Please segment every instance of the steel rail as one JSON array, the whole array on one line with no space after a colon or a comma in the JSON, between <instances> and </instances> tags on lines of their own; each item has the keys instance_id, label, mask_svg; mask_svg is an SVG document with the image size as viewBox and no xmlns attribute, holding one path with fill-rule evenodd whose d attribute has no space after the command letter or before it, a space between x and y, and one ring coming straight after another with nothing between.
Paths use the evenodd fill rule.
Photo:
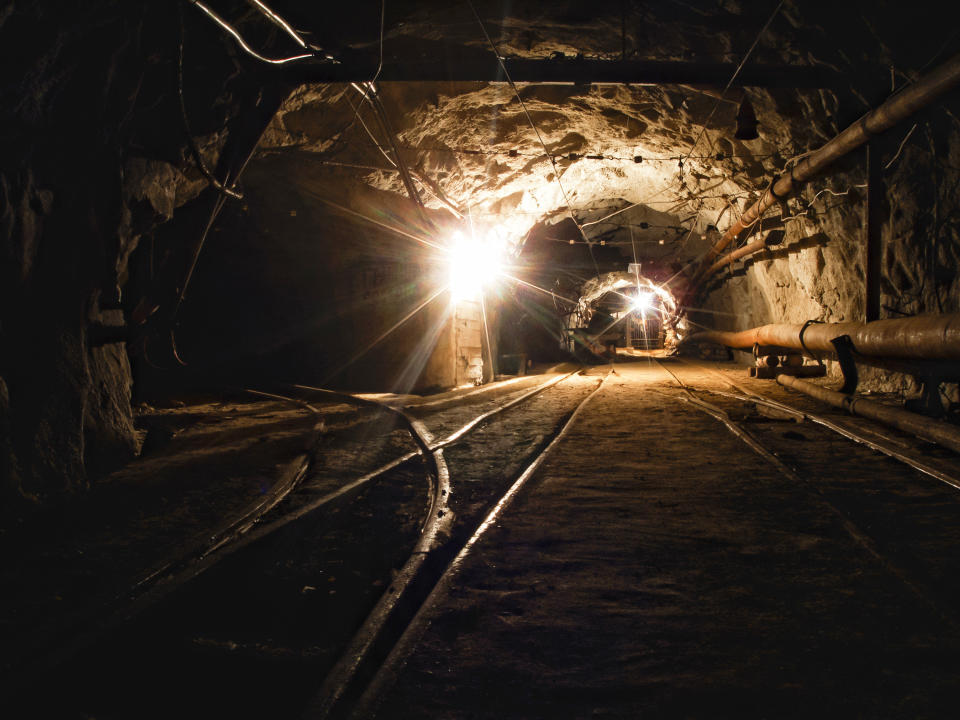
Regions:
<instances>
[{"instance_id":1,"label":"steel rail","mask_svg":"<svg viewBox=\"0 0 960 720\"><path fill-rule=\"evenodd\" d=\"M192 559L201 559L214 552L246 532L262 517L286 498L300 485L310 466L309 448L315 446L323 421L313 426L313 435L307 444L309 449L299 454L288 465L288 469L267 493L251 503L232 518L221 524L211 533L208 545L204 548L166 562L136 583L133 588L133 595L141 592L148 586L181 568ZM307 410L316 418L322 414L310 404L298 399L261 391L246 389L246 393L292 403Z\"/></svg>"},{"instance_id":2,"label":"steel rail","mask_svg":"<svg viewBox=\"0 0 960 720\"><path fill-rule=\"evenodd\" d=\"M294 459L295 472L277 483L267 494L250 505L231 520L223 524L213 532L206 547L169 562L135 584L134 592L142 592L144 588L184 569L189 563L205 559L230 543L235 541L255 526L271 510L286 498L300 485L310 466L309 453L303 453ZM384 410L397 415L403 420L414 441L422 448L427 448L426 431L422 424L410 417L401 410L378 401L333 391L324 391L325 396L338 399L350 404ZM320 415L319 411L310 404L298 398L260 390L244 389L245 393L291 403L307 409L316 416ZM432 470L440 477L440 469L434 465ZM316 442L315 436L311 444L311 448ZM318 430L315 425L314 432Z\"/></svg>"},{"instance_id":3,"label":"steel rail","mask_svg":"<svg viewBox=\"0 0 960 720\"><path fill-rule=\"evenodd\" d=\"M732 393L716 393L718 394L763 405L804 419L833 431L839 435L892 458L934 479L960 490L960 480L949 474L893 447L897 443L893 438L875 430L868 431L883 442L877 442L856 431L836 423L821 415L797 409L789 405L746 390L745 396ZM715 374L739 390L743 390L719 373ZM702 369L712 372L708 367Z\"/></svg>"},{"instance_id":4,"label":"steel rail","mask_svg":"<svg viewBox=\"0 0 960 720\"><path fill-rule=\"evenodd\" d=\"M257 528L266 513L279 503L272 503L260 513L256 511L262 500L242 511L237 518L215 534L211 543L168 562L135 583L124 599L125 609L115 610L109 618L88 628L66 647L62 647L41 659L30 668L22 668L14 679L18 685L27 682L32 673L56 667L93 644L104 634L130 621L187 583L198 577L231 555L415 458L421 455L422 449L399 457L265 526ZM418 427L425 448L436 464L438 493L431 492L431 506L421 531L421 542L425 535L434 537L441 528L433 532L428 528L429 518L442 510L449 492L449 475L440 450L455 442L488 418L512 408L578 372L579 368L543 383L514 399L480 415L443 439L436 442L419 421L407 418ZM405 416L404 412L371 399L349 396L356 404L389 410ZM289 401L299 405L310 405L298 399L256 390L257 394ZM299 465L289 482L297 486L309 468ZM344 394L318 388L314 391L344 400Z\"/></svg>"},{"instance_id":5,"label":"steel rail","mask_svg":"<svg viewBox=\"0 0 960 720\"><path fill-rule=\"evenodd\" d=\"M870 431L884 442L877 442L866 437L859 432L843 426L823 416L803 410L799 410L779 401L755 393L739 385L715 370L680 359L686 364L710 373L744 394L742 395L729 394L731 397L764 405L794 416L799 416L824 427L850 440L863 445L905 464L920 472L955 488L960 489L960 480L945 472L918 459L896 449L894 439L875 430Z\"/></svg>"},{"instance_id":6,"label":"steel rail","mask_svg":"<svg viewBox=\"0 0 960 720\"><path fill-rule=\"evenodd\" d=\"M761 457L772 465L792 482L807 489L813 495L836 517L852 540L884 569L895 577L946 624L953 628L957 628L957 622L950 613L944 611L939 604L931 600L911 578L909 572L884 557L877 548L872 540L835 505L828 499L820 488L807 481L772 452L763 446L751 433L734 422L725 411L694 396L690 388L674 373L659 360L654 358L658 366L671 376L686 395L670 396L683 401L688 402L725 425L732 433L742 440Z\"/></svg>"},{"instance_id":7,"label":"steel rail","mask_svg":"<svg viewBox=\"0 0 960 720\"><path fill-rule=\"evenodd\" d=\"M511 401L479 415L453 433L438 441L427 440L422 436L423 448L400 456L350 482L299 508L286 514L269 524L245 533L243 537L235 537L232 543L221 547L216 553L206 553L197 561L196 567L184 569L178 577L167 579L170 584L179 585L196 577L227 556L279 530L287 525L308 515L335 500L363 486L424 453L433 456L433 451L442 449L455 442L491 416L506 411L580 371L576 370L547 381ZM359 404L377 407L388 407L373 400L353 397ZM318 388L313 391L329 396L343 398L344 394ZM418 427L418 433L430 435L420 422L410 418L410 422ZM395 408L388 408L402 416L407 415ZM254 527L262 520L262 516L254 522ZM443 472L438 470L438 477Z\"/></svg>"},{"instance_id":8,"label":"steel rail","mask_svg":"<svg viewBox=\"0 0 960 720\"><path fill-rule=\"evenodd\" d=\"M366 686L355 707L349 711L350 717L359 718L372 717L385 690L395 682L398 666L411 652L428 625L431 612L449 593L453 580L459 573L473 548L482 537L497 521L514 500L519 492L567 436L584 408L600 391L612 371L608 371L593 390L579 403L545 448L529 463L443 569L426 598L420 605L370 682ZM335 706L321 698L316 707L324 713L314 716L312 709L306 714L311 717L328 717Z\"/></svg>"},{"instance_id":9,"label":"steel rail","mask_svg":"<svg viewBox=\"0 0 960 720\"><path fill-rule=\"evenodd\" d=\"M303 480L310 466L309 452L298 454L289 464L282 476L266 494L248 505L215 529L206 544L162 561L159 566L135 582L129 590L113 599L111 607L121 603L127 606L125 610L114 610L106 620L91 620L88 627L68 644L42 656L29 667L21 668L13 684L21 685L34 673L58 666L94 643L105 633L135 617L155 601L147 598L161 599L188 580L176 581L192 563L200 562L243 535L265 515L293 492ZM307 410L315 417L321 414L315 407L301 400L271 393L249 390L243 390L248 393L292 403ZM314 425L310 445L315 444L320 425ZM161 584L165 591L157 594L154 589Z\"/></svg>"},{"instance_id":10,"label":"steel rail","mask_svg":"<svg viewBox=\"0 0 960 720\"><path fill-rule=\"evenodd\" d=\"M444 461L445 489L439 496L443 503L432 507L428 517L429 531L423 534L407 561L394 578L334 666L327 674L311 707L310 715L317 717L328 717L335 709L377 640L404 594L417 577L429 553L437 549L437 537L449 529L453 517L448 506L451 491L448 472ZM443 439L430 445L430 449L442 460L442 449L457 441L488 418L522 402L578 372L575 370L538 386L502 406L483 413Z\"/></svg>"}]
</instances>

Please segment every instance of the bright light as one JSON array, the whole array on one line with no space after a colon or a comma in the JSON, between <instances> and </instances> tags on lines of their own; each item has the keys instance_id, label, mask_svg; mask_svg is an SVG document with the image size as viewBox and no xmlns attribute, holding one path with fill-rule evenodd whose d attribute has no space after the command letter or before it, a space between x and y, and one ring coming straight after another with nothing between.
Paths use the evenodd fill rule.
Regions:
<instances>
[{"instance_id":1,"label":"bright light","mask_svg":"<svg viewBox=\"0 0 960 720\"><path fill-rule=\"evenodd\" d=\"M501 273L505 247L505 243L500 233L491 231L484 242L460 232L454 233L449 250L449 287L454 301L465 300L475 300L479 298L484 288L489 286Z\"/></svg>"},{"instance_id":2,"label":"bright light","mask_svg":"<svg viewBox=\"0 0 960 720\"><path fill-rule=\"evenodd\" d=\"M633 300L632 306L634 310L645 316L647 312L652 309L654 301L654 297L653 293L647 292L639 292Z\"/></svg>"}]
</instances>

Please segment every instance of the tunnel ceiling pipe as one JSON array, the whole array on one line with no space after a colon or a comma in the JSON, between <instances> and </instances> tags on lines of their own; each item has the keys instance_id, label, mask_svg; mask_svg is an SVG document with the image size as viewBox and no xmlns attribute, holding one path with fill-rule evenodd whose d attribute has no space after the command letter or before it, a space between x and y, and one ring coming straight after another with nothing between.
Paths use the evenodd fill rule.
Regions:
<instances>
[{"instance_id":1,"label":"tunnel ceiling pipe","mask_svg":"<svg viewBox=\"0 0 960 720\"><path fill-rule=\"evenodd\" d=\"M753 225L770 206L789 197L799 186L825 169L835 161L861 146L871 138L890 129L937 99L960 84L960 54L915 83L890 98L878 107L867 113L841 133L820 148L803 157L785 174L775 179L762 194L759 200L745 211L740 218L707 253L692 281L694 286L711 271L711 262L742 232Z\"/></svg>"},{"instance_id":2,"label":"tunnel ceiling pipe","mask_svg":"<svg viewBox=\"0 0 960 720\"><path fill-rule=\"evenodd\" d=\"M864 398L847 395L835 390L811 383L786 374L779 374L776 379L779 384L859 416L875 420L903 431L937 443L954 451L960 453L960 428L943 422L934 420L904 409L887 405Z\"/></svg>"},{"instance_id":3,"label":"tunnel ceiling pipe","mask_svg":"<svg viewBox=\"0 0 960 720\"><path fill-rule=\"evenodd\" d=\"M726 255L715 262L707 269L705 275L709 276L724 267L733 263L742 258L747 257L778 243L771 240L771 236L769 234L765 237L754 241Z\"/></svg>"},{"instance_id":4,"label":"tunnel ceiling pipe","mask_svg":"<svg viewBox=\"0 0 960 720\"><path fill-rule=\"evenodd\" d=\"M681 84L725 87L737 68L736 64L629 60L609 60L577 58L543 59L503 58L503 63L515 83L610 84ZM500 63L465 46L444 45L431 48L432 60L424 61L395 58L383 66L377 77L379 82L407 81L420 82L505 82ZM333 83L366 82L377 73L379 57L368 52L344 51L339 54L337 64L319 57L285 65L282 73L292 81L308 83ZM793 65L748 65L739 70L733 87L843 88L845 78L838 73L817 67Z\"/></svg>"},{"instance_id":5,"label":"tunnel ceiling pipe","mask_svg":"<svg viewBox=\"0 0 960 720\"><path fill-rule=\"evenodd\" d=\"M833 353L835 348L831 341L840 336L849 336L857 353L867 357L960 361L960 313L938 315L923 315L907 318L887 319L864 323L771 324L740 332L708 331L694 333L687 338L687 342L711 342L747 351L755 346L771 346L825 354Z\"/></svg>"}]
</instances>

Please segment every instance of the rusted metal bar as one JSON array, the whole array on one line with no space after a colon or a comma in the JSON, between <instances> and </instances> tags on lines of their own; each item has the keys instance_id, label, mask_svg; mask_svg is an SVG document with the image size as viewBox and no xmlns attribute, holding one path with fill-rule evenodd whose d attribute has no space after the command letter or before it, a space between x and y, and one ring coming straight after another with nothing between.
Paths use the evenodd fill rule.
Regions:
<instances>
[{"instance_id":1,"label":"rusted metal bar","mask_svg":"<svg viewBox=\"0 0 960 720\"><path fill-rule=\"evenodd\" d=\"M815 353L832 354L835 348L830 341L844 335L849 336L857 353L863 356L926 360L960 360L960 313L937 315L921 315L907 318L887 319L866 323L772 324L740 332L710 331L699 332L688 337L687 341L712 342L740 349L751 349L756 345L799 349Z\"/></svg>"},{"instance_id":2,"label":"rusted metal bar","mask_svg":"<svg viewBox=\"0 0 960 720\"><path fill-rule=\"evenodd\" d=\"M887 405L868 399L849 395L787 375L780 374L776 379L779 384L805 394L856 415L874 420L941 445L954 451L960 453L960 428L916 414L900 408Z\"/></svg>"},{"instance_id":3,"label":"rusted metal bar","mask_svg":"<svg viewBox=\"0 0 960 720\"><path fill-rule=\"evenodd\" d=\"M791 195L799 186L825 169L835 161L867 142L870 138L884 132L931 103L960 84L960 55L953 58L917 82L898 93L865 115L827 143L795 163L787 174L775 178L756 203L747 209L736 223L728 229L720 239L707 253L693 279L692 285L696 286L706 274L710 263L742 232L753 225L769 207Z\"/></svg>"}]
</instances>

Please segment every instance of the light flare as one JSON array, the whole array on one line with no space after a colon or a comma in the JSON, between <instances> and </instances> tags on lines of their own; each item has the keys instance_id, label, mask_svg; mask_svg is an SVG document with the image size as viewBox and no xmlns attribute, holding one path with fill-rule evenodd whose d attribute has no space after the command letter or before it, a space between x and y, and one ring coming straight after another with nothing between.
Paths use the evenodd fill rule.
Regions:
<instances>
[{"instance_id":1,"label":"light flare","mask_svg":"<svg viewBox=\"0 0 960 720\"><path fill-rule=\"evenodd\" d=\"M633 310L639 313L642 317L646 317L647 312L653 308L654 300L654 293L641 291L633 298L632 305Z\"/></svg>"},{"instance_id":2,"label":"light flare","mask_svg":"<svg viewBox=\"0 0 960 720\"><path fill-rule=\"evenodd\" d=\"M485 289L489 287L502 275L506 253L506 237L495 229L488 232L482 240L472 233L468 235L461 232L454 233L451 244L448 248L448 285L454 302L465 300L479 300Z\"/></svg>"}]
</instances>

